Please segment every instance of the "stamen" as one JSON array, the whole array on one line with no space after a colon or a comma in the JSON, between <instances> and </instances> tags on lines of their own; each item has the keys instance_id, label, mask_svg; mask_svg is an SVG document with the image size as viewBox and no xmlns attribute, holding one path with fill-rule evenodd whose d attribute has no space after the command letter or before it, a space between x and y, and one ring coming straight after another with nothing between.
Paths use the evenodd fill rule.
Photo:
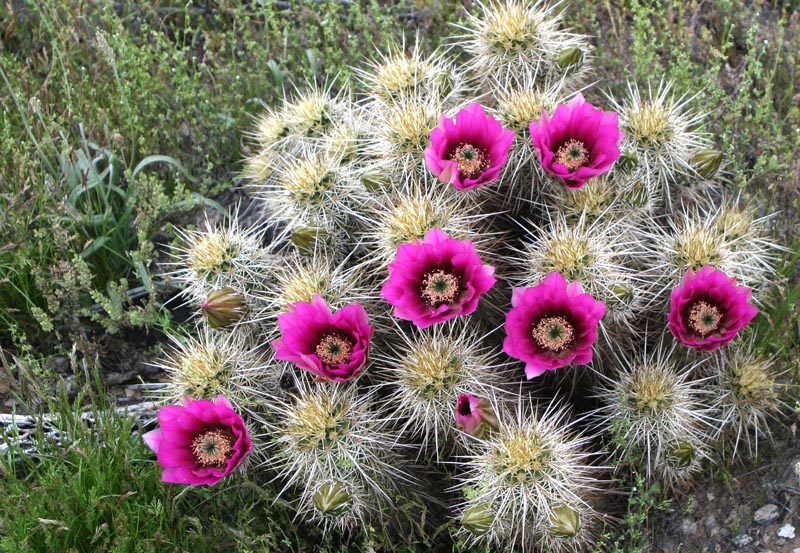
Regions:
<instances>
[{"instance_id":1,"label":"stamen","mask_svg":"<svg viewBox=\"0 0 800 553\"><path fill-rule=\"evenodd\" d=\"M228 431L223 429L210 429L196 436L193 440L191 446L191 450L198 465L203 466L214 466L221 467L233 453L234 436Z\"/></svg>"},{"instance_id":2,"label":"stamen","mask_svg":"<svg viewBox=\"0 0 800 553\"><path fill-rule=\"evenodd\" d=\"M459 171L464 177L472 179L476 178L482 174L490 165L488 156L486 151L473 145L461 142L450 157L457 163Z\"/></svg>"},{"instance_id":3,"label":"stamen","mask_svg":"<svg viewBox=\"0 0 800 553\"><path fill-rule=\"evenodd\" d=\"M422 281L421 294L426 303L432 307L437 307L441 305L454 302L458 295L460 290L460 278L456 275L440 270L436 270L430 272L425 275Z\"/></svg>"},{"instance_id":4,"label":"stamen","mask_svg":"<svg viewBox=\"0 0 800 553\"><path fill-rule=\"evenodd\" d=\"M570 139L562 144L556 152L555 161L564 166L571 171L576 170L589 162L589 152L584 143L575 139Z\"/></svg>"},{"instance_id":5,"label":"stamen","mask_svg":"<svg viewBox=\"0 0 800 553\"><path fill-rule=\"evenodd\" d=\"M314 350L316 354L326 365L336 366L348 362L353 352L354 341L343 333L339 332L335 332L324 335Z\"/></svg>"},{"instance_id":6,"label":"stamen","mask_svg":"<svg viewBox=\"0 0 800 553\"><path fill-rule=\"evenodd\" d=\"M698 301L691 307L689 315L689 326L698 334L703 337L715 331L719 328L719 324L722 318L722 313L719 308L704 301Z\"/></svg>"},{"instance_id":7,"label":"stamen","mask_svg":"<svg viewBox=\"0 0 800 553\"><path fill-rule=\"evenodd\" d=\"M538 345L545 349L555 352L561 351L570 346L573 341L574 331L573 326L563 317L546 317L540 320L532 329L532 336Z\"/></svg>"}]
</instances>

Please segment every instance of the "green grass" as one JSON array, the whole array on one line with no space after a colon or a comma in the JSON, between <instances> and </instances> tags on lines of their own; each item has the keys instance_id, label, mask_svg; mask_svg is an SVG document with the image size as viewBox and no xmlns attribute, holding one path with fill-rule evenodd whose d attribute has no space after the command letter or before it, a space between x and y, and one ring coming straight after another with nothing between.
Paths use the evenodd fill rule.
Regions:
<instances>
[{"instance_id":1,"label":"green grass","mask_svg":"<svg viewBox=\"0 0 800 553\"><path fill-rule=\"evenodd\" d=\"M321 537L318 529L293 519L293 511L283 502L274 502L274 492L269 486L244 478L210 487L191 488L162 483L153 453L146 447L132 418L114 412L100 395L90 392L71 402L64 394L47 404L46 411L55 416L46 423L62 432L62 444L55 443L42 424L30 439L36 452L34 456L17 456L13 449L0 457L0 552L81 552L108 551L119 552L194 551L198 552L235 551L347 551L347 545L337 536ZM374 532L352 540L356 545L377 539ZM0 437L5 442L20 435L12 430ZM90 403L91 409L81 409L81 403Z\"/></svg>"},{"instance_id":2,"label":"green grass","mask_svg":"<svg viewBox=\"0 0 800 553\"><path fill-rule=\"evenodd\" d=\"M3 370L31 386L32 395L45 393L46 358L80 345L79 351L91 352L82 331L89 324L111 332L130 325L158 328L171 324L161 305L163 286L156 273L157 243L171 240L171 225L190 222L193 208L235 184L247 147L243 134L260 108L309 81L342 82L367 53L405 35L410 42L418 31L427 50L433 49L462 15L460 5L429 0L337 2L218 2L210 4L167 1L145 6L129 1L96 5L26 0L0 5L0 265L0 345ZM713 113L706 126L717 147L726 153L729 189L757 199L764 213L780 210L771 224L776 238L787 247L774 288L754 326L760 350L777 356L779 367L790 371L792 398L796 402L799 280L797 266L800 249L793 235L800 221L800 103L795 93L800 85L800 58L794 48L800 38L797 1L756 1L606 0L598 2L565 2L567 23L579 32L594 36L597 87L590 94L599 100L601 90L620 94L630 78L644 84L672 79L676 93L697 94L692 107ZM292 507L277 502L270 486L242 481L211 489L181 489L160 483L156 463L126 418L112 415L91 427L77 418L77 403L63 400L49 406L39 398L40 407L57 411L73 445L61 450L38 435L42 457L26 461L0 460L0 550L27 551L316 550L368 550L385 540L380 531L323 540L313 528L294 522ZM646 520L662 503L655 490L632 495L618 528L636 532L636 548L645 549L652 529ZM449 542L446 528L434 537L417 532L404 536L403 549L423 551ZM136 303L126 292L139 286L150 292L147 301ZM612 526L605 542L622 550Z\"/></svg>"}]
</instances>

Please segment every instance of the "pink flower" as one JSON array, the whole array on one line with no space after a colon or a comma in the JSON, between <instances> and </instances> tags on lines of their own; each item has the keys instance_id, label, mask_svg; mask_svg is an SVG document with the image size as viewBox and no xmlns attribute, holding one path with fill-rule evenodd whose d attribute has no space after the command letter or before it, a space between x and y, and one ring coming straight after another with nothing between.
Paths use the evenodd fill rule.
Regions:
<instances>
[{"instance_id":1,"label":"pink flower","mask_svg":"<svg viewBox=\"0 0 800 553\"><path fill-rule=\"evenodd\" d=\"M213 400L197 400L187 397L183 400L183 406L174 405L162 407L157 416L160 427L141 436L146 444L156 453L158 462L164 469L162 476L164 482L194 485L213 485L237 468L251 450L251 441L242 419L224 396L220 395Z\"/></svg>"},{"instance_id":2,"label":"pink flower","mask_svg":"<svg viewBox=\"0 0 800 553\"><path fill-rule=\"evenodd\" d=\"M458 397L456 408L456 423L458 428L468 434L479 436L488 428L496 429L498 426L498 421L490 405L485 401L471 394L465 393Z\"/></svg>"},{"instance_id":3,"label":"pink flower","mask_svg":"<svg viewBox=\"0 0 800 553\"><path fill-rule=\"evenodd\" d=\"M551 118L546 111L542 111L540 120L531 122L529 127L532 141L538 158L545 172L559 179L567 188L580 188L591 178L608 171L620 155L619 146L625 134L618 128L618 115L614 112L606 112L587 103L580 93L567 104L558 106Z\"/></svg>"},{"instance_id":4,"label":"pink flower","mask_svg":"<svg viewBox=\"0 0 800 553\"><path fill-rule=\"evenodd\" d=\"M433 228L425 235L424 240L400 245L395 258L389 265L389 277L382 287L381 296L394 306L394 316L411 321L418 327L423 328L452 319L457 316L470 314L476 310L480 296L491 288L497 280L493 277L494 267L483 265L471 241L459 241L449 237L437 228Z\"/></svg>"},{"instance_id":5,"label":"pink flower","mask_svg":"<svg viewBox=\"0 0 800 553\"><path fill-rule=\"evenodd\" d=\"M737 286L735 278L729 277L722 271L706 265L697 274L689 267L681 284L672 291L670 312L668 316L670 331L682 344L704 351L712 351L729 342L735 337L739 330L748 324L759 311L747 302L751 299L751 290L744 286Z\"/></svg>"},{"instance_id":6,"label":"pink flower","mask_svg":"<svg viewBox=\"0 0 800 553\"><path fill-rule=\"evenodd\" d=\"M360 373L367 360L373 328L368 322L368 316L362 305L357 303L350 304L333 313L318 293L310 303L298 302L293 305L289 312L278 315L278 325L281 332L281 338L271 342L276 351L276 359L291 362L315 375L320 379L341 382L348 381Z\"/></svg>"},{"instance_id":7,"label":"pink flower","mask_svg":"<svg viewBox=\"0 0 800 553\"><path fill-rule=\"evenodd\" d=\"M584 364L592 361L592 346L597 336L597 326L605 311L605 304L594 299L590 294L584 293L578 281L568 284L560 273L550 273L538 286L513 289L512 308L506 315L505 327L507 335L503 344L503 350L510 356L526 362L525 372L528 379L541 375L544 371L558 369L571 363Z\"/></svg>"},{"instance_id":8,"label":"pink flower","mask_svg":"<svg viewBox=\"0 0 800 553\"><path fill-rule=\"evenodd\" d=\"M514 137L514 131L504 129L500 123L487 114L478 103L472 103L456 114L455 121L442 115L440 125L431 132L431 145L423 152L427 166L441 181L451 184L459 190L467 190L484 185L498 178L500 172L507 159Z\"/></svg>"}]
</instances>

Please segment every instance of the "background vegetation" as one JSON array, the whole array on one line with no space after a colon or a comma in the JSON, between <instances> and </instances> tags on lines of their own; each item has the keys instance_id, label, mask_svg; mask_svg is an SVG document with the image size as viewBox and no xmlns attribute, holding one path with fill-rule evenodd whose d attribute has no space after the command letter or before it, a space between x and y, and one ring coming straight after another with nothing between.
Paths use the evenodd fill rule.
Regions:
<instances>
[{"instance_id":1,"label":"background vegetation","mask_svg":"<svg viewBox=\"0 0 800 553\"><path fill-rule=\"evenodd\" d=\"M436 48L471 7L471 1L409 0L398 2L358 0L171 2L112 2L8 0L0 6L0 390L10 389L27 409L59 412L69 447L59 447L44 433L33 435L41 455L23 460L12 447L0 458L0 551L308 550L380 549L386 538L380 530L322 540L315 530L301 526L288 506L273 502L269 488L242 481L209 490L185 489L160 484L157 467L129 418L99 415L111 409L99 382L85 376L108 368L114 336L132 340L144 330L157 343L161 332L177 324L164 303L174 291L157 266L176 226L190 225L201 208L222 211L236 186L252 114L310 80L336 86L386 44L418 37L424 51ZM759 317L759 348L777 355L795 385L800 340L797 229L800 224L800 23L797 1L604 0L596 2L563 2L571 27L593 37L597 83L589 95L599 100L602 92L620 93L631 79L643 84L673 79L676 92L694 95L693 106L708 111L707 129L726 156L730 189L741 191L761 213L779 211L772 221L775 236L787 249L764 317ZM632 536L623 547L609 528L608 549L645 550L653 530L649 515L663 505L658 493L644 490L632 497L620 526ZM48 360L65 355L73 360L70 371L90 394L52 398L60 380ZM446 528L424 528L405 537L404 548L421 550L448 542ZM95 422L91 424L77 413L83 404L93 404ZM796 385L786 403L796 402Z\"/></svg>"}]
</instances>

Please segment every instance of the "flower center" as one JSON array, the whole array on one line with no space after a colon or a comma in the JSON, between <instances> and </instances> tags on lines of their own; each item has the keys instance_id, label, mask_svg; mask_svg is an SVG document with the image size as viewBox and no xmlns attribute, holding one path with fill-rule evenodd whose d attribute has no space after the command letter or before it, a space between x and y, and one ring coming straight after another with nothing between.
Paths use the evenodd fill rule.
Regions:
<instances>
[{"instance_id":1,"label":"flower center","mask_svg":"<svg viewBox=\"0 0 800 553\"><path fill-rule=\"evenodd\" d=\"M233 447L235 440L234 436L228 431L223 429L211 429L203 432L194 438L191 445L191 450L198 465L205 467L212 466L220 467L224 465L226 461L234 452Z\"/></svg>"},{"instance_id":2,"label":"flower center","mask_svg":"<svg viewBox=\"0 0 800 553\"><path fill-rule=\"evenodd\" d=\"M428 305L435 307L439 305L454 302L459 293L460 283L460 278L456 275L447 272L443 270L435 270L426 274L422 280L421 295Z\"/></svg>"},{"instance_id":3,"label":"flower center","mask_svg":"<svg viewBox=\"0 0 800 553\"><path fill-rule=\"evenodd\" d=\"M589 152L583 142L574 139L570 139L561 145L556 152L555 161L563 165L572 172L587 164L589 160Z\"/></svg>"},{"instance_id":4,"label":"flower center","mask_svg":"<svg viewBox=\"0 0 800 553\"><path fill-rule=\"evenodd\" d=\"M465 143L460 143L453 153L450 158L456 162L460 173L467 178L473 179L479 177L489 166L489 159L486 151L471 144Z\"/></svg>"},{"instance_id":5,"label":"flower center","mask_svg":"<svg viewBox=\"0 0 800 553\"><path fill-rule=\"evenodd\" d=\"M345 363L349 361L353 352L353 340L349 337L340 332L335 332L324 335L314 350L316 354L326 365L336 366Z\"/></svg>"},{"instance_id":6,"label":"flower center","mask_svg":"<svg viewBox=\"0 0 800 553\"><path fill-rule=\"evenodd\" d=\"M468 398L459 399L458 406L458 413L463 416L468 416L472 414L470 402Z\"/></svg>"},{"instance_id":7,"label":"flower center","mask_svg":"<svg viewBox=\"0 0 800 553\"><path fill-rule=\"evenodd\" d=\"M689 326L698 334L703 337L715 331L719 328L719 324L722 318L722 314L719 308L704 301L698 301L691 307L689 315Z\"/></svg>"},{"instance_id":8,"label":"flower center","mask_svg":"<svg viewBox=\"0 0 800 553\"><path fill-rule=\"evenodd\" d=\"M574 336L574 330L572 325L563 317L546 317L540 320L532 329L532 336L538 345L543 348L554 352L558 352L564 350L572 344Z\"/></svg>"}]
</instances>

